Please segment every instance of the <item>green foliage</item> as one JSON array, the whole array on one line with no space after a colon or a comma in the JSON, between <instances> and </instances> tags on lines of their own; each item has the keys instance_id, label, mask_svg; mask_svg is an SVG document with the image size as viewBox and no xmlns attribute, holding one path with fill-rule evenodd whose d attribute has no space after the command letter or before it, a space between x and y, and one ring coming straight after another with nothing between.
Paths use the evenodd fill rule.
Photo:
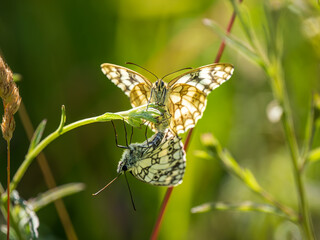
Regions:
<instances>
[{"instance_id":1,"label":"green foliage","mask_svg":"<svg viewBox=\"0 0 320 240\"><path fill-rule=\"evenodd\" d=\"M199 212L205 212L211 210L229 210L252 211L257 211L269 213L281 216L286 218L292 221L297 222L298 218L297 214L291 209L275 200L264 188L260 186L252 172L248 169L241 168L235 159L233 158L228 150L222 148L222 147L216 138L215 138L210 134L204 134L202 137L202 143L206 148L206 152L208 152L211 157L215 157L221 160L222 163L228 172L239 178L248 188L268 202L272 205L262 205L257 203L249 202L233 204L221 203L207 203L197 207L192 208L192 213ZM197 154L202 157L207 156L199 150Z\"/></svg>"}]
</instances>

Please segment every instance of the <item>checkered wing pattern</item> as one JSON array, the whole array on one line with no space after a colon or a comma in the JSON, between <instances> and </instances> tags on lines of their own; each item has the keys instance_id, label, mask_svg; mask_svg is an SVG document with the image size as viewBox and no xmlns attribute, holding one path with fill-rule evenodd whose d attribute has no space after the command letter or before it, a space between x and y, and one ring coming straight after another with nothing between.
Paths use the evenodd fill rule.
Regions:
<instances>
[{"instance_id":1,"label":"checkered wing pattern","mask_svg":"<svg viewBox=\"0 0 320 240\"><path fill-rule=\"evenodd\" d=\"M178 133L182 133L195 126L196 122L201 118L206 106L206 97L211 91L219 86L230 78L234 69L231 64L213 64L201 67L188 72L174 79L168 84L169 88L169 99L168 106L171 117L170 128Z\"/></svg>"},{"instance_id":2,"label":"checkered wing pattern","mask_svg":"<svg viewBox=\"0 0 320 240\"><path fill-rule=\"evenodd\" d=\"M134 145L131 151L126 150L125 155L119 165L122 170L123 166L134 175L137 179L150 184L160 186L175 186L181 183L185 172L186 162L186 155L181 140L182 139L168 129L161 142L156 147L152 147L146 142ZM152 138L148 141L152 142Z\"/></svg>"},{"instance_id":3,"label":"checkered wing pattern","mask_svg":"<svg viewBox=\"0 0 320 240\"><path fill-rule=\"evenodd\" d=\"M201 118L206 106L207 99L205 93L202 92L195 87L187 84L181 84L179 83L171 90L168 105L169 111L172 115L170 123L170 128L178 134L182 133L195 126L196 122Z\"/></svg>"},{"instance_id":4,"label":"checkered wing pattern","mask_svg":"<svg viewBox=\"0 0 320 240\"><path fill-rule=\"evenodd\" d=\"M150 97L150 90L152 83L146 78L140 74L127 68L109 63L105 63L101 65L102 72L131 99L132 93L135 98L136 95L143 94L138 98L131 102L133 106L139 106L143 104L137 105L133 105L143 102L148 99L148 94Z\"/></svg>"},{"instance_id":5,"label":"checkered wing pattern","mask_svg":"<svg viewBox=\"0 0 320 240\"><path fill-rule=\"evenodd\" d=\"M130 101L132 106L135 107L141 106L147 104L150 97L150 88L147 84L143 83L138 83L140 84L135 85L131 91L130 94Z\"/></svg>"}]
</instances>

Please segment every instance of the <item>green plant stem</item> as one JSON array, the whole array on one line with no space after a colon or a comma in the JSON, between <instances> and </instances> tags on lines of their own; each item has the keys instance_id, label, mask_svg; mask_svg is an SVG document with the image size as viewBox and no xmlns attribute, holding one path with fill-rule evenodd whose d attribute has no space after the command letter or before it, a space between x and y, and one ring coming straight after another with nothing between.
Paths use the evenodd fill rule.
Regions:
<instances>
[{"instance_id":1,"label":"green plant stem","mask_svg":"<svg viewBox=\"0 0 320 240\"><path fill-rule=\"evenodd\" d=\"M128 110L130 111L125 111L114 113L105 113L99 116L89 118L78 121L65 126L66 117L65 112L64 106L62 106L62 111L61 120L59 126L56 131L47 136L45 139L35 146L30 148L23 162L15 174L12 181L10 185L10 191L14 190L17 186L29 166L34 158L50 143L61 135L69 131L79 127L93 123L110 121L113 120L124 120L134 126L139 126L143 124L143 120L147 120L153 122L157 122L156 117L159 117L161 115L161 111L155 106L157 105L149 104L148 110L145 105ZM7 200L7 196L1 196L2 200L5 201Z\"/></svg>"},{"instance_id":2,"label":"green plant stem","mask_svg":"<svg viewBox=\"0 0 320 240\"><path fill-rule=\"evenodd\" d=\"M269 68L268 71L270 77L271 77L273 85L273 91L283 110L282 122L291 156L293 168L293 171L297 189L300 212L301 216L300 223L306 236L306 238L310 240L315 239L310 218L310 215L307 201L306 200L306 194L301 173L299 166L299 153L298 146L295 135L293 123L291 110L289 104L288 98L286 94L285 86L283 78L283 73L282 75L279 68L275 71L271 71L275 69Z\"/></svg>"},{"instance_id":3,"label":"green plant stem","mask_svg":"<svg viewBox=\"0 0 320 240\"><path fill-rule=\"evenodd\" d=\"M20 181L29 166L34 158L49 144L57 138L65 133L70 131L76 128L93 123L102 122L108 121L103 119L104 114L99 116L85 119L72 123L61 128L61 126L54 132L49 135L44 139L33 149L26 155L25 159L15 174L12 181L10 185L10 191L16 189L17 185ZM118 120L119 119L124 119L119 115Z\"/></svg>"},{"instance_id":4,"label":"green plant stem","mask_svg":"<svg viewBox=\"0 0 320 240\"><path fill-rule=\"evenodd\" d=\"M206 203L192 208L191 211L193 213L202 213L215 210L220 211L231 211L229 210L246 212L249 211L253 211L271 214L282 217L295 223L297 222L297 216L293 215L288 215L281 211L276 207L273 205L257 203L249 201L244 201L246 202L234 203L220 202L216 202Z\"/></svg>"},{"instance_id":5,"label":"green plant stem","mask_svg":"<svg viewBox=\"0 0 320 240\"><path fill-rule=\"evenodd\" d=\"M250 170L242 168L232 156L227 149L222 148L222 147L218 140L214 138L211 134L203 134L202 137L202 143L208 148L209 152L211 152L213 156L217 155L228 172L238 178L252 191L257 194L274 207L283 212L283 215L287 216L287 218L291 220L295 219L295 222L298 222L298 215L294 210L279 202L270 194L260 186L260 185L253 175Z\"/></svg>"}]
</instances>

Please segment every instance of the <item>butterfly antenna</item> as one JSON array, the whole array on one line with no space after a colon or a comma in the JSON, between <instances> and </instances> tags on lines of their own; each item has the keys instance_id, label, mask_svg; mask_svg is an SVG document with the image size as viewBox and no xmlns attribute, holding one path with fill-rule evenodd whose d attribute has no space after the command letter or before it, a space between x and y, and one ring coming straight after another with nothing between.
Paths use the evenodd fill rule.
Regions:
<instances>
[{"instance_id":1,"label":"butterfly antenna","mask_svg":"<svg viewBox=\"0 0 320 240\"><path fill-rule=\"evenodd\" d=\"M125 122L123 118L123 123L125 134L125 139L127 148L129 148L127 136L127 132Z\"/></svg>"},{"instance_id":2,"label":"butterfly antenna","mask_svg":"<svg viewBox=\"0 0 320 240\"><path fill-rule=\"evenodd\" d=\"M192 69L192 67L185 67L187 68L183 68L179 70L177 70L175 71L165 75L165 76L161 78L162 80L166 77L172 74L179 72L179 71Z\"/></svg>"},{"instance_id":3,"label":"butterfly antenna","mask_svg":"<svg viewBox=\"0 0 320 240\"><path fill-rule=\"evenodd\" d=\"M156 75L147 69L135 63L130 62L126 62L126 64L131 64L139 67L150 73L154 76L157 78L155 79L159 79Z\"/></svg>"},{"instance_id":4,"label":"butterfly antenna","mask_svg":"<svg viewBox=\"0 0 320 240\"><path fill-rule=\"evenodd\" d=\"M136 210L134 202L133 197L129 184L126 174L126 172L124 172L125 179L127 184L130 196L132 205L134 210L135 212Z\"/></svg>"},{"instance_id":5,"label":"butterfly antenna","mask_svg":"<svg viewBox=\"0 0 320 240\"><path fill-rule=\"evenodd\" d=\"M105 189L117 179L121 174L121 173L117 176L106 185L98 191L95 193L91 195L96 196L97 195Z\"/></svg>"},{"instance_id":6,"label":"butterfly antenna","mask_svg":"<svg viewBox=\"0 0 320 240\"><path fill-rule=\"evenodd\" d=\"M118 137L115 126L113 120L111 120L111 121L114 131L115 136L115 140L116 146L120 148L129 149L129 147L127 146L123 146L118 144Z\"/></svg>"}]
</instances>

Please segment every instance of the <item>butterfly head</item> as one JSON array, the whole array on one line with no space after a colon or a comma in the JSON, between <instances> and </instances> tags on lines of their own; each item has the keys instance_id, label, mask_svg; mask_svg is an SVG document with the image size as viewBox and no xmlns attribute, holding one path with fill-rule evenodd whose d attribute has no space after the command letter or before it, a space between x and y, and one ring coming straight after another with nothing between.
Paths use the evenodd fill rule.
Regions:
<instances>
[{"instance_id":1,"label":"butterfly head","mask_svg":"<svg viewBox=\"0 0 320 240\"><path fill-rule=\"evenodd\" d=\"M123 173L127 171L131 171L131 169L134 165L139 159L142 153L138 146L138 144L130 144L128 149L124 150L122 157L118 164L117 172L119 173Z\"/></svg>"},{"instance_id":2,"label":"butterfly head","mask_svg":"<svg viewBox=\"0 0 320 240\"><path fill-rule=\"evenodd\" d=\"M130 152L133 150L128 149L126 150L125 150L121 159L118 164L117 171L118 174L123 173L127 171L128 171L129 166L131 158L130 156L131 156Z\"/></svg>"},{"instance_id":3,"label":"butterfly head","mask_svg":"<svg viewBox=\"0 0 320 240\"><path fill-rule=\"evenodd\" d=\"M123 161L119 162L119 163L117 171L118 173L122 173L127 171L128 169L128 168L124 161Z\"/></svg>"},{"instance_id":4,"label":"butterfly head","mask_svg":"<svg viewBox=\"0 0 320 240\"><path fill-rule=\"evenodd\" d=\"M161 79L159 79L153 84L151 92L152 91L153 91L152 95L152 99L151 101L161 106L164 105L165 105L166 101L167 96L168 98L167 91L167 83L166 83Z\"/></svg>"}]
</instances>

